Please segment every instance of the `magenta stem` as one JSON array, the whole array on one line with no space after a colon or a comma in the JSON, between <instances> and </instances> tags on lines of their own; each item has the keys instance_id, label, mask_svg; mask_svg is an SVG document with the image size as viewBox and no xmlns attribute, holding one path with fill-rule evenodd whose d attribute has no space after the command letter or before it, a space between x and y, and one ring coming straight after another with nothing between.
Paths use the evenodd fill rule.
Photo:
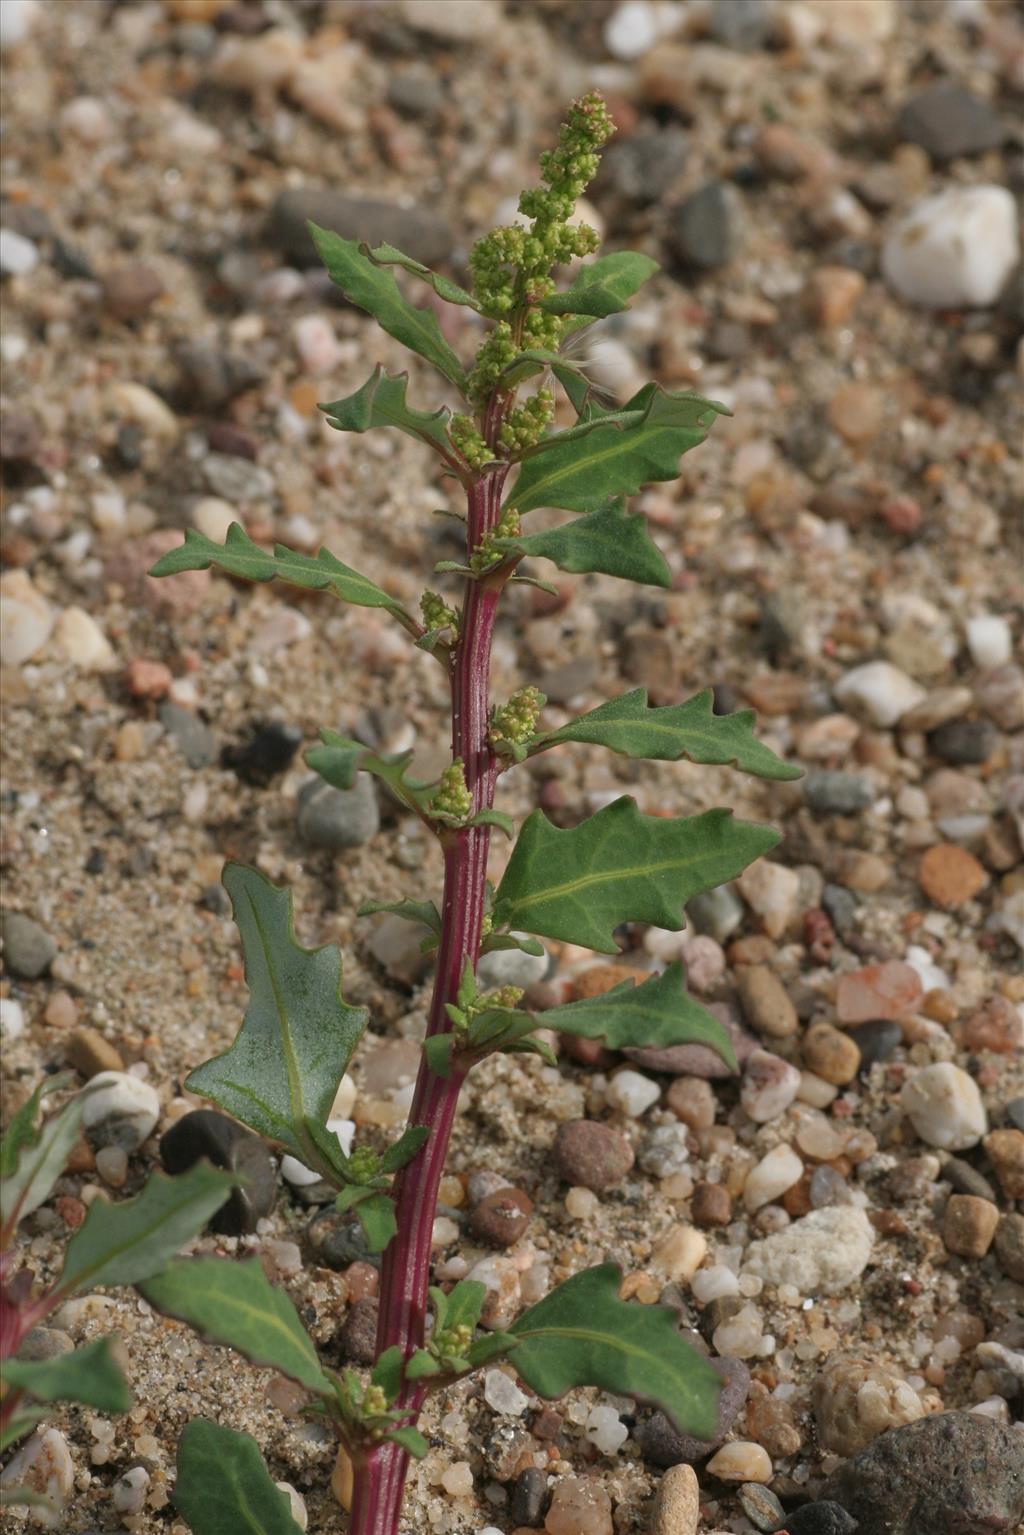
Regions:
<instances>
[{"instance_id":1,"label":"magenta stem","mask_svg":"<svg viewBox=\"0 0 1024 1535\"><path fill-rule=\"evenodd\" d=\"M421 1150L397 1175L394 1186L398 1232L383 1256L376 1353L397 1345L407 1357L423 1344L427 1305L433 1228L440 1182L464 1073L454 1069L442 1079L422 1059L408 1122L429 1127L431 1134ZM503 581L467 580L460 635L451 659L452 757L462 759L475 811L492 806L499 765L489 743L489 666L494 623ZM490 828L483 826L453 832L446 845L441 935L427 1033L434 1036L451 1028L444 1005L454 1001L467 957L477 966L485 901ZM397 1535L408 1465L408 1453L386 1441L369 1449L355 1464L350 1535ZM506 471L503 467L481 478L468 492L467 547L471 552L497 523ZM405 1385L396 1405L414 1424L426 1394L425 1385ZM500 410L488 422L491 441L500 419Z\"/></svg>"}]
</instances>

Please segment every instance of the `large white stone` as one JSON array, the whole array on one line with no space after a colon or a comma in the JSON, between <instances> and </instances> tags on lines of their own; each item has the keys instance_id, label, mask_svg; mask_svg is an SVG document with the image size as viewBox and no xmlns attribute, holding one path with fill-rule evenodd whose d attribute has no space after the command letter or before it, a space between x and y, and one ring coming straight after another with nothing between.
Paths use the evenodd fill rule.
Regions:
<instances>
[{"instance_id":1,"label":"large white stone","mask_svg":"<svg viewBox=\"0 0 1024 1535\"><path fill-rule=\"evenodd\" d=\"M986 1133L988 1126L987 1116L977 1084L965 1071L949 1062L940 1062L923 1068L902 1088L901 1109L910 1119L918 1136L930 1145L944 1150L959 1151L975 1146Z\"/></svg>"},{"instance_id":2,"label":"large white stone","mask_svg":"<svg viewBox=\"0 0 1024 1535\"><path fill-rule=\"evenodd\" d=\"M870 1258L875 1234L869 1219L859 1206L847 1205L815 1210L782 1230L751 1244L745 1255L743 1269L772 1285L792 1285L803 1296L838 1294L859 1279Z\"/></svg>"},{"instance_id":3,"label":"large white stone","mask_svg":"<svg viewBox=\"0 0 1024 1535\"><path fill-rule=\"evenodd\" d=\"M987 307L995 302L1020 255L1015 200L1008 190L995 184L954 188L921 200L891 231L882 250L882 272L890 287L909 302L928 308Z\"/></svg>"},{"instance_id":4,"label":"large white stone","mask_svg":"<svg viewBox=\"0 0 1024 1535\"><path fill-rule=\"evenodd\" d=\"M55 617L51 604L33 584L28 574L20 569L12 569L0 577L0 656L4 665L12 667L20 666L40 651L50 636L54 625Z\"/></svg>"},{"instance_id":5,"label":"large white stone","mask_svg":"<svg viewBox=\"0 0 1024 1535\"><path fill-rule=\"evenodd\" d=\"M903 671L888 661L879 660L859 666L846 673L834 687L835 698L845 707L849 705L868 717L871 723L883 728L890 727L926 697L925 690Z\"/></svg>"}]
</instances>

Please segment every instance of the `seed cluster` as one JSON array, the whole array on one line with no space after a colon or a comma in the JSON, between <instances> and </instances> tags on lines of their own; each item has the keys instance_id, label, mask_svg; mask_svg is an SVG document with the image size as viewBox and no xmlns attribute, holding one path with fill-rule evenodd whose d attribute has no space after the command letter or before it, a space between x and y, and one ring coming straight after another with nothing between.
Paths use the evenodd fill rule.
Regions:
<instances>
[{"instance_id":1,"label":"seed cluster","mask_svg":"<svg viewBox=\"0 0 1024 1535\"><path fill-rule=\"evenodd\" d=\"M493 711L489 735L492 745L499 748L504 744L521 745L529 741L533 735L539 713L546 701L545 697L535 686L527 685L513 693L506 703L497 707Z\"/></svg>"},{"instance_id":2,"label":"seed cluster","mask_svg":"<svg viewBox=\"0 0 1024 1535\"><path fill-rule=\"evenodd\" d=\"M424 626L428 632L448 628L456 638L458 631L458 615L453 608L449 606L439 594L428 589L420 597L420 608Z\"/></svg>"},{"instance_id":3,"label":"seed cluster","mask_svg":"<svg viewBox=\"0 0 1024 1535\"><path fill-rule=\"evenodd\" d=\"M469 564L473 573L479 575L500 561L505 557L505 551L498 546L498 540L518 537L521 532L521 525L518 513L513 509L507 509L495 527L483 539L470 556Z\"/></svg>"},{"instance_id":4,"label":"seed cluster","mask_svg":"<svg viewBox=\"0 0 1024 1535\"><path fill-rule=\"evenodd\" d=\"M436 815L463 821L472 811L472 797L466 783L463 759L457 758L444 771L441 776L438 790L431 803L431 810Z\"/></svg>"}]
</instances>

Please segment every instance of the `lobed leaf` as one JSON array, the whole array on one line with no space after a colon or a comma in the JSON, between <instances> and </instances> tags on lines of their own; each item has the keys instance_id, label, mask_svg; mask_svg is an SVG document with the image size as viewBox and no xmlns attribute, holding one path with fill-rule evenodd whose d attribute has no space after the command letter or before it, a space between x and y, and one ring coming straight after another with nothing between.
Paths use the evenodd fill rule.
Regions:
<instances>
[{"instance_id":1,"label":"lobed leaf","mask_svg":"<svg viewBox=\"0 0 1024 1535\"><path fill-rule=\"evenodd\" d=\"M104 1413L124 1413L131 1407L132 1397L120 1368L114 1359L108 1338L100 1338L64 1355L49 1360L25 1361L16 1358L4 1360L2 1368L4 1383L8 1388L25 1391L38 1402L70 1401L90 1406Z\"/></svg>"},{"instance_id":2,"label":"lobed leaf","mask_svg":"<svg viewBox=\"0 0 1024 1535\"><path fill-rule=\"evenodd\" d=\"M479 303L473 295L449 278L436 272L386 242L371 249L365 244L360 246L361 251L379 266L398 265L411 274L427 282L438 296L447 302L462 305L479 311Z\"/></svg>"},{"instance_id":3,"label":"lobed leaf","mask_svg":"<svg viewBox=\"0 0 1024 1535\"><path fill-rule=\"evenodd\" d=\"M386 1175L396 1172L411 1161L429 1138L431 1132L428 1126L407 1126L398 1138L380 1154L379 1171Z\"/></svg>"},{"instance_id":4,"label":"lobed leaf","mask_svg":"<svg viewBox=\"0 0 1024 1535\"><path fill-rule=\"evenodd\" d=\"M318 1395L333 1396L333 1387L322 1371L315 1349L289 1297L269 1283L257 1258L239 1262L220 1258L186 1258L173 1261L165 1269L137 1285L146 1300L160 1312L186 1322L207 1341L235 1349L254 1364L272 1367Z\"/></svg>"},{"instance_id":5,"label":"lobed leaf","mask_svg":"<svg viewBox=\"0 0 1024 1535\"><path fill-rule=\"evenodd\" d=\"M642 253L633 251L613 252L580 266L570 288L539 299L538 307L550 313L561 315L580 315L596 318L602 318L624 310L637 290L659 270L659 263Z\"/></svg>"},{"instance_id":6,"label":"lobed leaf","mask_svg":"<svg viewBox=\"0 0 1024 1535\"><path fill-rule=\"evenodd\" d=\"M574 828L560 831L538 809L525 821L494 899L494 924L519 928L541 935L587 946L604 953L617 953L613 930L621 921L642 921L678 932L684 925L682 907L697 894L727 881L780 841L774 829L734 819L728 810L716 809L697 816L674 819L643 815L630 797L620 798Z\"/></svg>"},{"instance_id":7,"label":"lobed leaf","mask_svg":"<svg viewBox=\"0 0 1024 1535\"><path fill-rule=\"evenodd\" d=\"M447 429L451 413L446 406L432 412L414 410L405 403L409 375L388 376L382 365L378 365L371 377L356 393L344 399L318 406L332 426L339 430L360 433L379 427L393 427L429 445L447 459L454 460Z\"/></svg>"},{"instance_id":8,"label":"lobed leaf","mask_svg":"<svg viewBox=\"0 0 1024 1535\"><path fill-rule=\"evenodd\" d=\"M68 1156L79 1135L87 1090L78 1094L40 1128L36 1124L42 1100L47 1095L68 1085L72 1078L71 1073L62 1073L40 1084L12 1118L0 1146L0 1231L9 1234L17 1224L46 1200L64 1170Z\"/></svg>"},{"instance_id":9,"label":"lobed leaf","mask_svg":"<svg viewBox=\"0 0 1024 1535\"><path fill-rule=\"evenodd\" d=\"M91 1203L84 1224L70 1237L57 1290L62 1297L76 1290L137 1284L159 1271L184 1243L200 1232L210 1217L220 1208L239 1179L202 1161L187 1172L172 1178L155 1171L137 1197L114 1205L100 1198Z\"/></svg>"},{"instance_id":10,"label":"lobed leaf","mask_svg":"<svg viewBox=\"0 0 1024 1535\"><path fill-rule=\"evenodd\" d=\"M305 754L305 762L335 789L348 790L353 787L357 771L367 771L382 780L398 800L423 815L436 789L436 785L409 778L405 774L413 755L411 750L396 754L378 755L362 743L325 729L320 731L321 745L309 749Z\"/></svg>"},{"instance_id":11,"label":"lobed leaf","mask_svg":"<svg viewBox=\"0 0 1024 1535\"><path fill-rule=\"evenodd\" d=\"M384 913L395 915L405 920L422 924L439 938L441 931L441 918L434 901L419 901L412 899L402 899L393 902L375 901L365 902L357 909L357 916L362 917Z\"/></svg>"},{"instance_id":12,"label":"lobed leaf","mask_svg":"<svg viewBox=\"0 0 1024 1535\"><path fill-rule=\"evenodd\" d=\"M676 478L681 455L704 440L716 415L726 408L692 393L672 394L650 384L620 411L598 413L574 427L547 438L523 458L517 478L504 504L523 513L542 505L584 512L612 497L631 494L650 482Z\"/></svg>"},{"instance_id":13,"label":"lobed leaf","mask_svg":"<svg viewBox=\"0 0 1024 1535\"><path fill-rule=\"evenodd\" d=\"M600 745L628 757L674 761L684 757L700 764L731 764L743 771L768 779L783 781L801 777L801 770L781 760L752 733L756 717L751 709L720 716L713 714L713 694L709 688L680 705L648 707L646 689L638 688L571 721L566 726L537 738L529 747L530 756L561 743L574 741Z\"/></svg>"},{"instance_id":14,"label":"lobed leaf","mask_svg":"<svg viewBox=\"0 0 1024 1535\"><path fill-rule=\"evenodd\" d=\"M457 356L444 338L437 319L432 311L414 306L404 298L391 272L359 244L310 223L309 228L318 252L333 282L342 290L349 301L373 316L384 330L433 365L463 392L466 386L465 372Z\"/></svg>"},{"instance_id":15,"label":"lobed leaf","mask_svg":"<svg viewBox=\"0 0 1024 1535\"><path fill-rule=\"evenodd\" d=\"M248 1434L237 1432L206 1419L196 1417L187 1424L179 1440L176 1477L172 1497L176 1508L196 1535L302 1535L301 1528L292 1516L289 1496L276 1486L268 1471L255 1441Z\"/></svg>"},{"instance_id":16,"label":"lobed leaf","mask_svg":"<svg viewBox=\"0 0 1024 1535\"><path fill-rule=\"evenodd\" d=\"M188 1090L212 1100L249 1127L279 1143L313 1169L323 1168L323 1159L306 1122L325 1124L341 1079L366 1024L366 1010L348 1006L341 998L341 958L335 945L307 950L294 940L292 893L276 887L256 870L229 863L222 877L242 940L250 1000L240 1032L228 1051L199 1066L187 1079Z\"/></svg>"},{"instance_id":17,"label":"lobed leaf","mask_svg":"<svg viewBox=\"0 0 1024 1535\"><path fill-rule=\"evenodd\" d=\"M234 576L261 583L277 579L305 589L328 590L341 600L356 606L385 609L407 626L419 628L398 602L375 584L322 549L314 556L303 555L276 544L273 553L256 544L237 522L229 527L223 546L193 529L186 530L184 543L166 554L151 568L150 576L161 577L214 566Z\"/></svg>"},{"instance_id":18,"label":"lobed leaf","mask_svg":"<svg viewBox=\"0 0 1024 1535\"><path fill-rule=\"evenodd\" d=\"M719 1021L685 991L683 968L679 962L669 965L663 973L637 985L627 980L603 994L548 1009L534 1023L580 1037L603 1040L610 1049L619 1050L631 1047L666 1047L686 1043L704 1043L718 1052L734 1072L738 1069L729 1035Z\"/></svg>"},{"instance_id":19,"label":"lobed leaf","mask_svg":"<svg viewBox=\"0 0 1024 1535\"><path fill-rule=\"evenodd\" d=\"M555 1398L578 1386L595 1386L614 1393L656 1403L671 1418L680 1433L711 1439L715 1431L720 1380L708 1362L679 1336L677 1315L666 1307L623 1302L617 1297L622 1272L615 1263L606 1263L571 1277L523 1314L508 1330L517 1341L508 1358L521 1378L542 1397Z\"/></svg>"},{"instance_id":20,"label":"lobed leaf","mask_svg":"<svg viewBox=\"0 0 1024 1535\"><path fill-rule=\"evenodd\" d=\"M597 510L559 527L543 532L495 541L498 547L520 556L548 558L563 570L575 573L598 572L639 583L668 587L671 583L671 573L663 556L649 536L646 518L641 514L627 514L622 498L616 497Z\"/></svg>"}]
</instances>

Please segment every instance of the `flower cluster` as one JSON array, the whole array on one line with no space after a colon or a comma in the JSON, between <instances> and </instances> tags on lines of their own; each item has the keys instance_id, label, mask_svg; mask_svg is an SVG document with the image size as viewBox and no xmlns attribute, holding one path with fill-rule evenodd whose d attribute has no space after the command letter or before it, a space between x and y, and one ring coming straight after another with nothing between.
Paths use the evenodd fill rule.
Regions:
<instances>
[{"instance_id":1,"label":"flower cluster","mask_svg":"<svg viewBox=\"0 0 1024 1535\"><path fill-rule=\"evenodd\" d=\"M472 797L466 783L463 759L455 759L444 771L441 776L438 789L431 802L431 810L434 815L456 821L463 821L472 811Z\"/></svg>"},{"instance_id":2,"label":"flower cluster","mask_svg":"<svg viewBox=\"0 0 1024 1535\"><path fill-rule=\"evenodd\" d=\"M472 552L469 561L470 568L475 575L479 575L505 558L505 551L499 547L498 541L518 537L521 532L521 525L518 513L510 508L505 511L496 525Z\"/></svg>"},{"instance_id":3,"label":"flower cluster","mask_svg":"<svg viewBox=\"0 0 1024 1535\"><path fill-rule=\"evenodd\" d=\"M425 629L429 632L448 628L454 637L458 635L458 614L444 600L439 594L428 589L420 597L420 609Z\"/></svg>"},{"instance_id":4,"label":"flower cluster","mask_svg":"<svg viewBox=\"0 0 1024 1535\"><path fill-rule=\"evenodd\" d=\"M527 685L513 693L506 703L497 707L493 710L489 737L492 745L499 748L504 744L521 745L529 741L533 734L539 713L546 701L545 695L535 687Z\"/></svg>"},{"instance_id":5,"label":"flower cluster","mask_svg":"<svg viewBox=\"0 0 1024 1535\"><path fill-rule=\"evenodd\" d=\"M459 413L452 416L449 426L449 434L454 445L462 457L471 468L478 470L482 469L493 460L494 456L472 418L466 414Z\"/></svg>"},{"instance_id":6,"label":"flower cluster","mask_svg":"<svg viewBox=\"0 0 1024 1535\"><path fill-rule=\"evenodd\" d=\"M552 419L554 411L554 394L549 388L542 388L520 407L509 412L503 421L500 432L500 445L510 454L519 453L538 443Z\"/></svg>"}]
</instances>

